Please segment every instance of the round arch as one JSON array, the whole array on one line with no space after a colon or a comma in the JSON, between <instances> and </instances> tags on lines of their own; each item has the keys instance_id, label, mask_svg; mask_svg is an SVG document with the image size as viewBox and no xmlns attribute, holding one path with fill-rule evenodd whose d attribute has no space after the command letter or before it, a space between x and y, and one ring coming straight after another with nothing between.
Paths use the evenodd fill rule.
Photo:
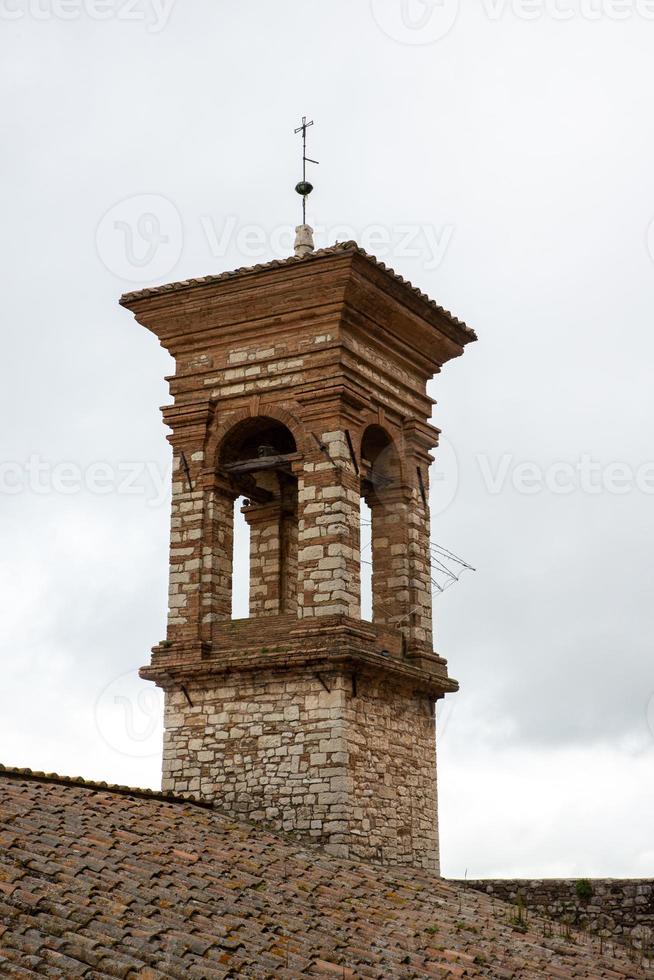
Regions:
<instances>
[{"instance_id":1,"label":"round arch","mask_svg":"<svg viewBox=\"0 0 654 980\"><path fill-rule=\"evenodd\" d=\"M207 443L205 457L207 464L214 469L218 467L223 446L235 430L244 423L257 420L275 422L286 428L291 435L295 444L295 450L303 454L307 454L309 442L307 435L302 424L295 415L280 406L266 404L257 408L255 413L250 406L232 413L219 425L212 427Z\"/></svg>"},{"instance_id":2,"label":"round arch","mask_svg":"<svg viewBox=\"0 0 654 980\"><path fill-rule=\"evenodd\" d=\"M359 458L361 462L362 473L366 473L368 479L380 490L392 484L396 486L403 481L403 467L398 445L388 429L375 420L363 427L359 444Z\"/></svg>"}]
</instances>

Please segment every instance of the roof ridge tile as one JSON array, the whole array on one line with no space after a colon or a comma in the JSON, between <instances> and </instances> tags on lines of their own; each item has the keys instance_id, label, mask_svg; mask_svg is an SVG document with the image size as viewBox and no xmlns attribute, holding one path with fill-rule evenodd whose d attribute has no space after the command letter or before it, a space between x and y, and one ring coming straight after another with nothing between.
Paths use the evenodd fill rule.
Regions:
<instances>
[{"instance_id":1,"label":"roof ridge tile","mask_svg":"<svg viewBox=\"0 0 654 980\"><path fill-rule=\"evenodd\" d=\"M145 788L138 788L101 781L89 780L79 776L74 777L61 775L57 773L47 773L33 770L29 768L9 767L0 763L0 777L49 783L65 786L71 786L88 789L94 791L104 791L120 795L179 804L189 804L208 809L214 809L214 803L189 795L177 794Z\"/></svg>"}]
</instances>

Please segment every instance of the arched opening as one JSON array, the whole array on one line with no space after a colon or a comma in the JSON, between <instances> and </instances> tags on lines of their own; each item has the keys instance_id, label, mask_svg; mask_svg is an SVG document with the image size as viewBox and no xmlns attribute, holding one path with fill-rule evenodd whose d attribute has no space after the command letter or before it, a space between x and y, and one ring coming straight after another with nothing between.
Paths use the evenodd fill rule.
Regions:
<instances>
[{"instance_id":1,"label":"arched opening","mask_svg":"<svg viewBox=\"0 0 654 980\"><path fill-rule=\"evenodd\" d=\"M267 417L258 416L246 419L235 426L224 439L220 451L220 464L227 470L233 469L235 464L250 462L266 457L281 457L294 454L297 448L294 437L288 428L277 420Z\"/></svg>"},{"instance_id":2,"label":"arched opening","mask_svg":"<svg viewBox=\"0 0 654 980\"><path fill-rule=\"evenodd\" d=\"M248 598L247 607L251 618L295 612L297 608L297 479L293 466L300 459L293 435L287 427L273 418L258 416L241 421L227 434L220 448L218 467L219 473L227 479L233 495L241 504L234 522L234 538L232 604L232 616L243 617L246 606L244 591ZM247 538L239 519L243 520L249 531L249 564L247 579L242 554Z\"/></svg>"},{"instance_id":3,"label":"arched opening","mask_svg":"<svg viewBox=\"0 0 654 980\"><path fill-rule=\"evenodd\" d=\"M402 574L405 557L403 543L402 512L397 508L395 492L399 487L401 471L399 456L392 438L382 426L373 423L365 430L361 444L362 547L361 552L362 619L371 618L374 624L401 629L406 625L402 620L401 607L405 608L409 585L407 576ZM366 615L366 591L370 596L371 614Z\"/></svg>"},{"instance_id":4,"label":"arched opening","mask_svg":"<svg viewBox=\"0 0 654 980\"><path fill-rule=\"evenodd\" d=\"M386 430L378 424L372 424L365 430L361 445L362 478L367 487L368 492L380 493L385 489L397 483L399 479L399 458L395 444Z\"/></svg>"},{"instance_id":5,"label":"arched opening","mask_svg":"<svg viewBox=\"0 0 654 980\"><path fill-rule=\"evenodd\" d=\"M234 530L233 537L233 543L231 615L232 619L244 619L250 617L250 558L251 554L250 529L243 512L245 498L241 496L235 500L233 511Z\"/></svg>"}]
</instances>

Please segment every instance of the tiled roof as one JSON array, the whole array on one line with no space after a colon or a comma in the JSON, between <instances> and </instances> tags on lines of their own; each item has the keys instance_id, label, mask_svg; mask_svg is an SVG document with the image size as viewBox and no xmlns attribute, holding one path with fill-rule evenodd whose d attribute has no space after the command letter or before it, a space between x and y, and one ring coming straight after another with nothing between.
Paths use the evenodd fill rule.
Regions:
<instances>
[{"instance_id":1,"label":"tiled roof","mask_svg":"<svg viewBox=\"0 0 654 980\"><path fill-rule=\"evenodd\" d=\"M256 272L312 262L323 257L340 253L355 253L363 257L377 268L385 272L396 281L406 286L421 300L430 306L456 327L468 335L470 340L477 340L477 334L462 321L434 301L426 294L384 263L369 254L354 241L348 241L315 251L303 257L290 256L286 258L222 273L134 291L125 294L121 297L120 304L129 308L136 301L149 297L157 296L205 285L210 285Z\"/></svg>"},{"instance_id":2,"label":"tiled roof","mask_svg":"<svg viewBox=\"0 0 654 980\"><path fill-rule=\"evenodd\" d=\"M165 978L297 978L303 976L346 978L482 977L503 978L619 978L647 976L619 950L600 955L595 941L577 936L564 941L545 920L530 917L525 931L515 931L514 910L481 894L421 873L351 863L325 855L322 851L190 803L72 781L5 769L0 775L0 975L21 978L34 977L141 980Z\"/></svg>"},{"instance_id":3,"label":"tiled roof","mask_svg":"<svg viewBox=\"0 0 654 980\"><path fill-rule=\"evenodd\" d=\"M0 777L4 776L23 781L32 781L69 786L75 786L93 791L106 790L120 795L146 799L154 799L168 802L193 805L212 810L214 805L206 800L196 798L189 794L180 795L170 792L161 792L146 788L137 788L114 784L110 784L105 781L93 781L78 777L62 776L56 773L46 773L25 768L11 768L0 764Z\"/></svg>"}]
</instances>

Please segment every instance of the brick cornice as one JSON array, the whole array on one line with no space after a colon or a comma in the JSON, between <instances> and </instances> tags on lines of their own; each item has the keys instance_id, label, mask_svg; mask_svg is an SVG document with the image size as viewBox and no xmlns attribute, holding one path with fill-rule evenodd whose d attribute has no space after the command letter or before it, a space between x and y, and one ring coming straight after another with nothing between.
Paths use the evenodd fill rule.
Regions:
<instances>
[{"instance_id":1,"label":"brick cornice","mask_svg":"<svg viewBox=\"0 0 654 980\"><path fill-rule=\"evenodd\" d=\"M302 311L303 319L338 314L342 318L347 307L367 319L369 330L383 330L386 342L391 340L410 355L429 365L426 373L432 373L448 360L461 354L465 345L477 339L474 331L405 280L359 248L354 242L313 253L300 261L296 258L122 295L120 303L134 313L137 321L156 334L164 347L177 357L184 350L200 346L208 348L209 340L236 329L242 333L244 325L273 328L280 322L274 318Z\"/></svg>"},{"instance_id":2,"label":"brick cornice","mask_svg":"<svg viewBox=\"0 0 654 980\"><path fill-rule=\"evenodd\" d=\"M284 629L284 643L275 638L272 620L238 621L232 623L234 640L232 647L226 635L226 649L207 649L203 658L187 647L155 647L152 664L142 668L139 675L162 686L216 678L231 674L258 672L262 670L288 671L344 669L362 670L411 683L415 690L437 698L458 690L458 682L447 675L447 661L437 655L421 651L406 657L384 652L384 642L389 637L369 623L344 617L332 617L310 621L273 617ZM243 637L243 632L257 635Z\"/></svg>"}]
</instances>

